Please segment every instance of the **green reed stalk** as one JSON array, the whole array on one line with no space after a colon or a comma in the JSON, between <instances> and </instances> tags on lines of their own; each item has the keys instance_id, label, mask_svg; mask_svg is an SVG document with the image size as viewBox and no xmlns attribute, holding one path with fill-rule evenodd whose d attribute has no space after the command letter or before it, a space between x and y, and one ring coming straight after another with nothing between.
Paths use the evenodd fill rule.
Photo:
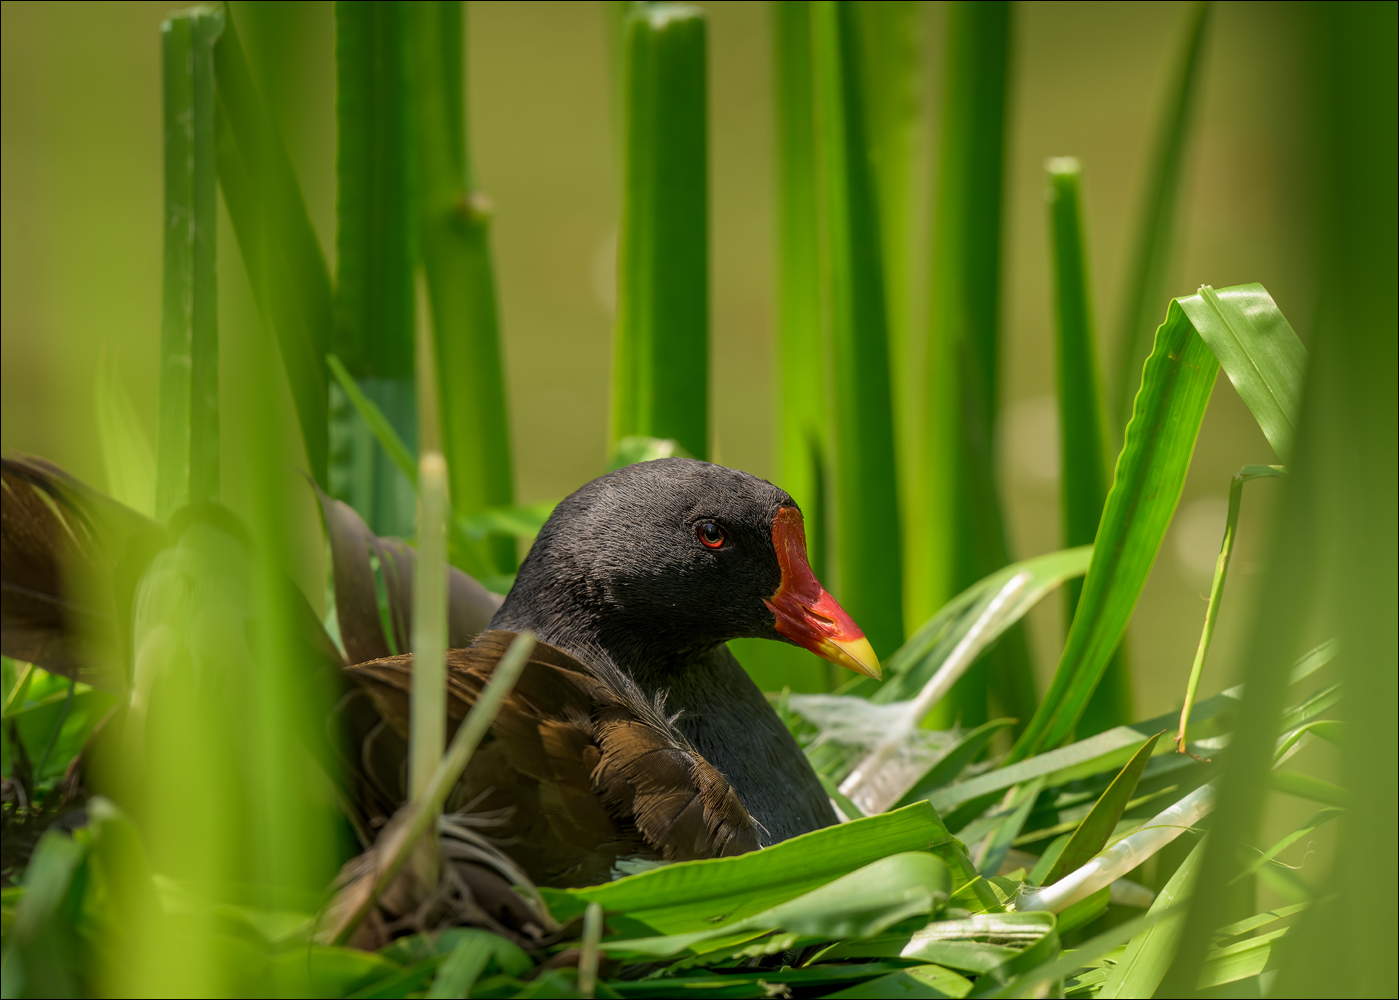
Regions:
<instances>
[{"instance_id":1,"label":"green reed stalk","mask_svg":"<svg viewBox=\"0 0 1399 1000\"><path fill-rule=\"evenodd\" d=\"M994 427L997 399L1002 181L1011 17L1008 3L957 3L950 5L943 125L935 209L922 426L923 442L910 508L921 513L910 520L909 608L917 621L926 619L949 598L1010 561L995 478ZM977 726L989 717L987 700L992 688L1004 714L1026 720L1035 708L1034 683L1022 627L1016 627L979 666L968 672L933 714L936 726Z\"/></svg>"},{"instance_id":2,"label":"green reed stalk","mask_svg":"<svg viewBox=\"0 0 1399 1000\"><path fill-rule=\"evenodd\" d=\"M1075 158L1055 158L1046 163L1056 306L1056 360L1060 421L1063 544L1066 548L1093 543L1112 477L1106 435L1109 427L1098 362L1080 193L1081 166ZM1133 721L1130 664L1124 647L1120 645L1086 710L1078 735L1085 736ZM1074 578L1066 585L1066 625L1071 627L1083 581Z\"/></svg>"},{"instance_id":3,"label":"green reed stalk","mask_svg":"<svg viewBox=\"0 0 1399 1000\"><path fill-rule=\"evenodd\" d=\"M411 45L417 118L416 145L420 250L427 280L437 363L443 442L450 475L453 512L459 519L514 502L510 434L493 263L489 243L490 202L475 189L467 144L463 58L463 4L454 0L435 0L410 5ZM474 546L474 561L487 563L490 573L513 573L516 560L514 539L496 535L480 544L454 538L453 547Z\"/></svg>"},{"instance_id":4,"label":"green reed stalk","mask_svg":"<svg viewBox=\"0 0 1399 1000\"><path fill-rule=\"evenodd\" d=\"M324 359L331 346L332 300L330 277L323 252L310 221L292 164L255 83L231 19L215 46L215 71L217 83L216 134L219 182L259 311L276 337L300 425L309 470L319 485L327 485L328 439L327 378Z\"/></svg>"},{"instance_id":5,"label":"green reed stalk","mask_svg":"<svg viewBox=\"0 0 1399 1000\"><path fill-rule=\"evenodd\" d=\"M335 352L412 450L417 447L414 354L416 239L416 187L408 5L378 0L336 3L337 135L337 266L335 296ZM413 527L413 495L409 486L333 384L332 389L330 493L356 507L377 534L409 535Z\"/></svg>"},{"instance_id":6,"label":"green reed stalk","mask_svg":"<svg viewBox=\"0 0 1399 1000\"><path fill-rule=\"evenodd\" d=\"M820 309L821 296L820 267L817 249L817 201L811 43L811 4L805 0L771 4L774 43L778 177L779 309L777 348L774 359L776 397L774 433L777 446L777 482L793 496L803 510L810 558L818 577L823 576L826 541L823 487L824 463L825 384Z\"/></svg>"},{"instance_id":7,"label":"green reed stalk","mask_svg":"<svg viewBox=\"0 0 1399 1000\"><path fill-rule=\"evenodd\" d=\"M448 469L441 453L425 451L419 462L419 516L413 614L413 665L411 717L410 794L415 799L421 798L442 756L445 745L446 708L447 580L446 538L449 506L447 492Z\"/></svg>"},{"instance_id":8,"label":"green reed stalk","mask_svg":"<svg viewBox=\"0 0 1399 1000\"><path fill-rule=\"evenodd\" d=\"M1224 586L1231 561L1240 510L1243 484L1255 478L1284 476L1286 472L1280 467L1266 466L1246 466L1233 476L1229 494L1225 530L1209 596L1205 620L1190 674L1175 741L1178 753L1186 753L1187 728L1220 610Z\"/></svg>"},{"instance_id":9,"label":"green reed stalk","mask_svg":"<svg viewBox=\"0 0 1399 1000\"><path fill-rule=\"evenodd\" d=\"M196 8L175 14L162 24L164 104L165 230L161 347L161 393L159 422L156 512L163 519L188 502L217 500L219 492L218 343L215 265L217 237L217 204L215 148L215 81L213 48L225 24L221 9Z\"/></svg>"},{"instance_id":10,"label":"green reed stalk","mask_svg":"<svg viewBox=\"0 0 1399 1000\"><path fill-rule=\"evenodd\" d=\"M903 643L900 528L889 365L888 328L877 194L866 132L858 30L852 5L821 0L811 8L821 257L832 388L828 444L833 515L832 576L839 599L862 626L879 656L888 656Z\"/></svg>"},{"instance_id":11,"label":"green reed stalk","mask_svg":"<svg viewBox=\"0 0 1399 1000\"><path fill-rule=\"evenodd\" d=\"M855 3L852 7L860 51L860 67L866 137L880 218L881 248L885 283L892 393L895 401L895 435L901 469L914 465L916 414L913 404L920 378L913 364L914 280L913 265L920 228L915 173L921 127L923 80L921 34L923 5L907 0L889 0L877 3Z\"/></svg>"},{"instance_id":12,"label":"green reed stalk","mask_svg":"<svg viewBox=\"0 0 1399 1000\"><path fill-rule=\"evenodd\" d=\"M614 452L621 438L637 435L673 439L697 459L708 456L708 216L706 71L708 22L700 8L678 3L635 4L626 14L623 95L625 137L624 198L619 254L618 320L615 340L610 441Z\"/></svg>"},{"instance_id":13,"label":"green reed stalk","mask_svg":"<svg viewBox=\"0 0 1399 1000\"><path fill-rule=\"evenodd\" d=\"M1322 311L1281 510L1275 524L1266 575L1241 663L1246 694L1220 783L1219 801L1177 957L1157 994L1167 996L1194 988L1210 941L1209 934L1231 883L1249 861L1240 846L1258 844L1279 719L1289 691L1284 663L1309 641L1304 629L1322 607L1339 626L1344 652L1336 661L1348 696L1337 707L1348 736L1340 751L1342 781L1352 791L1331 870L1320 876L1322 897L1283 944L1279 981L1300 995L1389 996L1397 989L1392 942L1392 874L1376 872L1376 861L1391 851L1399 815L1396 799L1396 632L1393 625L1398 518L1392 463L1399 420L1395 326L1399 305L1394 276L1399 267L1399 202L1395 187L1399 81L1398 28L1394 4L1331 4L1312 10L1309 35L1317 67L1321 291Z\"/></svg>"},{"instance_id":14,"label":"green reed stalk","mask_svg":"<svg viewBox=\"0 0 1399 1000\"><path fill-rule=\"evenodd\" d=\"M1151 349L1162 302L1169 298L1168 281L1181 179L1201 73L1203 50L1211 3L1195 2L1190 11L1184 43L1154 145L1149 174L1129 270L1116 337L1116 375L1113 388L1115 427L1124 429L1132 413L1132 398L1139 384L1142 366Z\"/></svg>"}]
</instances>

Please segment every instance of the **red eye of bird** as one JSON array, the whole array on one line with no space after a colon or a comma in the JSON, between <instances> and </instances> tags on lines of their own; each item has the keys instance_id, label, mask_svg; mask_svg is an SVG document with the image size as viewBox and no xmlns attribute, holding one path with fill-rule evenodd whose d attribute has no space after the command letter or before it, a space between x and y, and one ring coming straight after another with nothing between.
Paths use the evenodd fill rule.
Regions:
<instances>
[{"instance_id":1,"label":"red eye of bird","mask_svg":"<svg viewBox=\"0 0 1399 1000\"><path fill-rule=\"evenodd\" d=\"M698 525L696 529L697 536L703 545L710 548L717 548L722 546L726 539L726 535L723 529L715 522L709 521Z\"/></svg>"}]
</instances>

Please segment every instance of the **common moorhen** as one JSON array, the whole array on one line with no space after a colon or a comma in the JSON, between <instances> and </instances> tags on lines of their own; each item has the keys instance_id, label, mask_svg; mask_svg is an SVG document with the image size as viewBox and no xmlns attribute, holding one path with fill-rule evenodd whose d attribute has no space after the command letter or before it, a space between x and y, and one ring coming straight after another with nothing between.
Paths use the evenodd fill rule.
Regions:
<instances>
[{"instance_id":1,"label":"common moorhen","mask_svg":"<svg viewBox=\"0 0 1399 1000\"><path fill-rule=\"evenodd\" d=\"M801 512L788 493L750 474L674 456L629 466L591 481L559 504L538 535L504 603L470 649L449 652L449 718L453 726L466 714L514 634L530 630L540 640L528 666L462 780L451 805L499 815L498 840L537 883L571 886L606 880L618 861L633 857L679 860L739 853L837 822L827 795L788 729L724 643L749 636L793 643L858 672L878 678L879 664L863 633L816 579L809 566ZM403 735L407 732L412 655L377 659L348 669L371 699L349 723L371 782L389 807L402 790Z\"/></svg>"}]
</instances>

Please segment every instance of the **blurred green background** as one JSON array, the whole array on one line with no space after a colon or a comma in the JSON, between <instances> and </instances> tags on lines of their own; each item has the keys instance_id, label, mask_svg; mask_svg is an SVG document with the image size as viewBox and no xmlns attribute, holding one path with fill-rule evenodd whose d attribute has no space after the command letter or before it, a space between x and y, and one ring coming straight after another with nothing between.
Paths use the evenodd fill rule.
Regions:
<instances>
[{"instance_id":1,"label":"blurred green background","mask_svg":"<svg viewBox=\"0 0 1399 1000\"><path fill-rule=\"evenodd\" d=\"M160 21L180 3L5 3L0 9L0 379L0 443L5 449L43 454L100 487L105 481L94 426L93 387L104 357L116 366L153 440L156 421L161 259ZM468 8L469 133L480 186L496 205L493 227L520 502L558 498L604 470L618 194L608 11L603 3L469 3ZM1008 150L1000 455L1015 558L1056 549L1059 527L1049 251L1042 164L1050 156L1076 155L1085 163L1086 216L1099 330L1111 335L1151 137L1185 25L1185 4L1022 3L1016 9ZM1184 190L1171 294L1259 280L1267 287L1305 341L1312 326L1314 291L1304 101L1297 65L1305 56L1297 4L1223 2L1216 7ZM771 477L775 240L771 43L765 3L703 3L711 17L712 292L711 431L716 461ZM1273 461L1272 451L1227 380L1219 380L1177 516L1131 627L1140 716L1179 706L1198 636L1224 521L1229 478L1243 464ZM333 24L330 3L233 3L234 13L278 115L327 256L334 253ZM1265 482L1248 487L1230 584L1202 695L1230 684L1275 486ZM294 420L286 388L239 376L241 337L224 335L224 420L272 404ZM220 324L225 331L258 323L227 224L220 234ZM942 56L943 6L924 6L929 126L923 136L923 176L929 179ZM1028 618L1042 688L1062 647L1062 597L1055 595ZM309 529L303 586L318 600L316 535ZM226 501L239 508L237 456L225 458Z\"/></svg>"}]
</instances>

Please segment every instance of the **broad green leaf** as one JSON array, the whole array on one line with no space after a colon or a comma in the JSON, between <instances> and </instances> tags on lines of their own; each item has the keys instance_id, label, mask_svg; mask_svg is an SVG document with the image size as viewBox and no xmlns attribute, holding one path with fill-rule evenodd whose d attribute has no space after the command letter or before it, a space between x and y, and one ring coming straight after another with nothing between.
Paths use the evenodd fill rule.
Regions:
<instances>
[{"instance_id":1,"label":"broad green leaf","mask_svg":"<svg viewBox=\"0 0 1399 1000\"><path fill-rule=\"evenodd\" d=\"M918 851L890 855L785 902L739 921L692 932L657 937L605 941L602 948L611 956L669 956L691 948L707 940L747 930L785 930L807 938L827 939L871 936L908 917L931 912L945 902L953 881L944 863L929 853Z\"/></svg>"},{"instance_id":2,"label":"broad green leaf","mask_svg":"<svg viewBox=\"0 0 1399 1000\"><path fill-rule=\"evenodd\" d=\"M1177 907L1169 918L1144 929L1133 937L1099 993L1101 998L1146 997L1153 995L1174 956L1185 911L1183 907ZM1198 842L1161 890L1146 916L1152 918L1159 917L1189 895L1203 852L1203 844Z\"/></svg>"},{"instance_id":3,"label":"broad green leaf","mask_svg":"<svg viewBox=\"0 0 1399 1000\"><path fill-rule=\"evenodd\" d=\"M165 240L160 360L161 379L155 510L161 520L189 502L217 501L219 493L219 364L215 262L217 239L217 190L215 148L215 86L214 47L225 26L222 9L213 7L178 12L161 25L164 104Z\"/></svg>"},{"instance_id":4,"label":"broad green leaf","mask_svg":"<svg viewBox=\"0 0 1399 1000\"><path fill-rule=\"evenodd\" d=\"M859 24L853 5L822 2L810 7L815 114L819 236L830 397L825 455L831 471L827 478L834 514L830 527L841 602L863 629L878 655L889 656L904 640L900 527L889 358L889 326L876 178L870 156L866 100Z\"/></svg>"},{"instance_id":5,"label":"broad green leaf","mask_svg":"<svg viewBox=\"0 0 1399 1000\"><path fill-rule=\"evenodd\" d=\"M1130 619L1178 502L1219 365L1177 302L1173 301L1156 337L1156 346L1144 369L1141 386L1101 522L1079 605L1051 686L1012 753L1012 761L1024 759L1039 750L1056 746L1072 733Z\"/></svg>"},{"instance_id":6,"label":"broad green leaf","mask_svg":"<svg viewBox=\"0 0 1399 1000\"><path fill-rule=\"evenodd\" d=\"M914 622L930 614L951 595L1011 562L999 500L993 451L995 415L998 411L1001 245L1005 138L1014 7L998 2L949 4L945 39L942 122L927 285L927 346L921 367L921 414L909 436L919 444L919 462L909 470L907 548L909 615ZM1036 686L1022 629L1015 628L992 654L962 680L933 716L935 728L978 725L989 718L988 685L994 686L1001 713L1025 722L1034 711Z\"/></svg>"},{"instance_id":7,"label":"broad green leaf","mask_svg":"<svg viewBox=\"0 0 1399 1000\"><path fill-rule=\"evenodd\" d=\"M433 2L409 5L416 133L418 232L431 312L443 449L448 461L454 514L460 518L514 503L511 440L494 269L489 236L491 201L476 189L466 133L464 43L465 3ZM480 558L497 573L512 573L517 562L513 540L498 537L482 540Z\"/></svg>"},{"instance_id":8,"label":"broad green leaf","mask_svg":"<svg viewBox=\"0 0 1399 1000\"><path fill-rule=\"evenodd\" d=\"M1202 55L1211 4L1197 1L1189 10L1184 37L1165 106L1158 121L1148 180L1143 192L1137 231L1121 303L1122 310L1116 337L1115 413L1118 427L1126 425L1131 412L1131 394L1151 345L1150 332L1161 301L1166 297L1174 242L1174 233L1182 170L1188 147L1195 100L1202 71Z\"/></svg>"},{"instance_id":9,"label":"broad green leaf","mask_svg":"<svg viewBox=\"0 0 1399 1000\"><path fill-rule=\"evenodd\" d=\"M328 391L324 358L332 345L332 297L330 277L323 252L311 223L292 164L260 97L231 19L214 48L218 177L246 271L263 320L275 332L295 407L312 476L323 488L328 486Z\"/></svg>"},{"instance_id":10,"label":"broad green leaf","mask_svg":"<svg viewBox=\"0 0 1399 1000\"><path fill-rule=\"evenodd\" d=\"M1076 869L1093 857L1106 845L1134 792L1158 741L1161 733L1157 733L1144 743L1104 792L1088 815L1082 822L1041 884L1050 886L1066 873Z\"/></svg>"},{"instance_id":11,"label":"broad green leaf","mask_svg":"<svg viewBox=\"0 0 1399 1000\"><path fill-rule=\"evenodd\" d=\"M1307 351L1263 285L1254 283L1216 291L1206 284L1196 295L1177 300L1256 419L1281 461L1290 461L1300 411L1307 364Z\"/></svg>"},{"instance_id":12,"label":"broad green leaf","mask_svg":"<svg viewBox=\"0 0 1399 1000\"><path fill-rule=\"evenodd\" d=\"M972 982L949 969L936 965L919 965L889 974L859 985L828 995L829 1000L886 1000L888 998L963 998L974 988Z\"/></svg>"},{"instance_id":13,"label":"broad green leaf","mask_svg":"<svg viewBox=\"0 0 1399 1000\"><path fill-rule=\"evenodd\" d=\"M694 457L708 457L708 385L709 323L707 126L707 17L700 8L681 4L633 4L626 11L624 26L624 187L618 266L618 315L615 341L610 440L615 443L632 434L675 439Z\"/></svg>"},{"instance_id":14,"label":"broad green leaf","mask_svg":"<svg viewBox=\"0 0 1399 1000\"><path fill-rule=\"evenodd\" d=\"M830 827L792 838L761 851L736 857L677 863L595 887L567 890L541 889L552 913L563 922L583 912L586 902L597 901L608 913L621 913L660 934L676 934L711 929L721 922L726 930L742 919L814 889L863 866L900 851L947 849L953 842L934 810L922 802L907 808Z\"/></svg>"},{"instance_id":15,"label":"broad green leaf","mask_svg":"<svg viewBox=\"0 0 1399 1000\"><path fill-rule=\"evenodd\" d=\"M1097 351L1086 242L1080 204L1081 165L1075 158L1051 158L1046 165L1055 291L1056 365L1060 426L1062 544L1067 547L1093 544L1111 480L1110 454L1107 443L1110 434ZM1120 646L1085 712L1085 726L1090 734L1132 721L1131 677L1124 649ZM1066 625L1071 625L1082 583L1070 580L1066 592Z\"/></svg>"}]
</instances>

